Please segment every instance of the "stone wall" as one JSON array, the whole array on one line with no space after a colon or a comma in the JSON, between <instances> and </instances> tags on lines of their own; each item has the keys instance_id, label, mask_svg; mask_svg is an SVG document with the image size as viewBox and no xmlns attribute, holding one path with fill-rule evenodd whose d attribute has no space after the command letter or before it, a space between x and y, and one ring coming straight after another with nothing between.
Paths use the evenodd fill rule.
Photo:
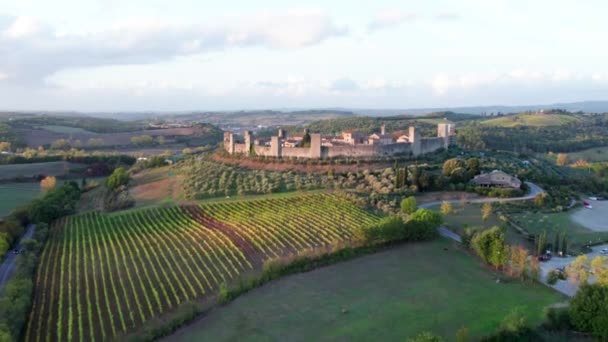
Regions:
<instances>
[{"instance_id":1,"label":"stone wall","mask_svg":"<svg viewBox=\"0 0 608 342\"><path fill-rule=\"evenodd\" d=\"M282 157L287 158L287 157L304 158L310 158L310 148L296 147L283 147L282 152Z\"/></svg>"},{"instance_id":2,"label":"stone wall","mask_svg":"<svg viewBox=\"0 0 608 342\"><path fill-rule=\"evenodd\" d=\"M350 145L346 146L335 146L327 147L326 155L323 155L331 158L341 156L364 157L370 157L376 155L376 146L372 145Z\"/></svg>"},{"instance_id":3,"label":"stone wall","mask_svg":"<svg viewBox=\"0 0 608 342\"><path fill-rule=\"evenodd\" d=\"M425 138L421 139L421 154L424 154L433 152L445 147L445 139L442 137L438 137L436 138Z\"/></svg>"}]
</instances>

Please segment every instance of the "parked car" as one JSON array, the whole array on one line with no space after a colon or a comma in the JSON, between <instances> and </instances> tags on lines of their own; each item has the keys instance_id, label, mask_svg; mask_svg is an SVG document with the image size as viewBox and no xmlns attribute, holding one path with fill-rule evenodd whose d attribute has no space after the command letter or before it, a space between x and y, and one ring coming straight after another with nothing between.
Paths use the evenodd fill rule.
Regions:
<instances>
[{"instance_id":1,"label":"parked car","mask_svg":"<svg viewBox=\"0 0 608 342\"><path fill-rule=\"evenodd\" d=\"M604 255L608 255L608 248L605 248L601 250L600 253L600 254Z\"/></svg>"},{"instance_id":2,"label":"parked car","mask_svg":"<svg viewBox=\"0 0 608 342\"><path fill-rule=\"evenodd\" d=\"M14 251L13 249L13 254L20 254L20 250L19 249L15 249Z\"/></svg>"},{"instance_id":3,"label":"parked car","mask_svg":"<svg viewBox=\"0 0 608 342\"><path fill-rule=\"evenodd\" d=\"M552 256L551 254L543 254L538 256L538 260L542 262L544 261L548 261L551 260Z\"/></svg>"}]
</instances>

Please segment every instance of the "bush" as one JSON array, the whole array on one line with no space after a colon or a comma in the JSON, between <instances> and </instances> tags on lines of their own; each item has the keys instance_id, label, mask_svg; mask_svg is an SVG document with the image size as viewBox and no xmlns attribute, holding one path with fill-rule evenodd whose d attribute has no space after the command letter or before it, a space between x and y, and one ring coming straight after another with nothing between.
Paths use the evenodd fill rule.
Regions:
<instances>
[{"instance_id":1,"label":"bush","mask_svg":"<svg viewBox=\"0 0 608 342\"><path fill-rule=\"evenodd\" d=\"M402 212L406 213L407 214L411 214L416 211L417 207L417 204L416 199L414 196L409 196L401 201L401 205L400 205Z\"/></svg>"},{"instance_id":2,"label":"bush","mask_svg":"<svg viewBox=\"0 0 608 342\"><path fill-rule=\"evenodd\" d=\"M105 184L108 189L113 190L117 189L121 186L126 186L128 183L130 179L129 175L125 169L121 167L120 167L116 169L115 169L113 173L107 179Z\"/></svg>"},{"instance_id":3,"label":"bush","mask_svg":"<svg viewBox=\"0 0 608 342\"><path fill-rule=\"evenodd\" d=\"M549 308L545 310L546 322L544 323L544 327L549 330L558 330L563 331L572 329L572 325L570 317L569 308L567 307L562 308Z\"/></svg>"},{"instance_id":4,"label":"bush","mask_svg":"<svg viewBox=\"0 0 608 342\"><path fill-rule=\"evenodd\" d=\"M359 228L355 233L358 239L366 243L375 243L405 239L405 226L403 220L400 216L390 216L382 219L377 223L370 226Z\"/></svg>"},{"instance_id":5,"label":"bush","mask_svg":"<svg viewBox=\"0 0 608 342\"><path fill-rule=\"evenodd\" d=\"M43 198L34 200L29 207L29 219L33 222L44 222L49 223L58 218L72 213L75 209L77 202L80 198L80 190L75 182L68 182L61 186L47 192Z\"/></svg>"},{"instance_id":6,"label":"bush","mask_svg":"<svg viewBox=\"0 0 608 342\"><path fill-rule=\"evenodd\" d=\"M422 208L415 211L409 218L405 227L405 234L404 238L408 241L416 241L432 239L438 235L437 230L442 222L442 215L431 210Z\"/></svg>"},{"instance_id":7,"label":"bush","mask_svg":"<svg viewBox=\"0 0 608 342\"><path fill-rule=\"evenodd\" d=\"M504 233L500 228L496 226L475 235L471 242L472 247L478 256L486 262L497 268L502 267L506 262L508 255L508 247L505 241L505 237Z\"/></svg>"},{"instance_id":8,"label":"bush","mask_svg":"<svg viewBox=\"0 0 608 342\"><path fill-rule=\"evenodd\" d=\"M552 270L548 273L547 278L547 283L550 285L554 285L556 284L558 280L566 280L566 277L564 273L557 270Z\"/></svg>"},{"instance_id":9,"label":"bush","mask_svg":"<svg viewBox=\"0 0 608 342\"><path fill-rule=\"evenodd\" d=\"M428 332L424 332L412 338L407 339L407 342L441 342L444 340L440 337L432 334L433 333Z\"/></svg>"},{"instance_id":10,"label":"bush","mask_svg":"<svg viewBox=\"0 0 608 342\"><path fill-rule=\"evenodd\" d=\"M599 339L604 340L608 340L608 286L604 286L597 284L583 284L570 304L570 308L569 312L572 325L580 331L591 333Z\"/></svg>"}]
</instances>

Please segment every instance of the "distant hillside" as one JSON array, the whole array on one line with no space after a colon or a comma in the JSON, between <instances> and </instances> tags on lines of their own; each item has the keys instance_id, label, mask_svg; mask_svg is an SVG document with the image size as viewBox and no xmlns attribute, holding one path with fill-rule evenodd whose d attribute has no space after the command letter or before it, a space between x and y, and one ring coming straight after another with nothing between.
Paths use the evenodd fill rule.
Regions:
<instances>
[{"instance_id":1,"label":"distant hillside","mask_svg":"<svg viewBox=\"0 0 608 342\"><path fill-rule=\"evenodd\" d=\"M512 127L523 126L536 127L559 126L582 121L579 117L569 114L557 114L549 113L551 114L535 113L520 113L522 114L508 115L488 120L482 122L484 125L500 127Z\"/></svg>"}]
</instances>

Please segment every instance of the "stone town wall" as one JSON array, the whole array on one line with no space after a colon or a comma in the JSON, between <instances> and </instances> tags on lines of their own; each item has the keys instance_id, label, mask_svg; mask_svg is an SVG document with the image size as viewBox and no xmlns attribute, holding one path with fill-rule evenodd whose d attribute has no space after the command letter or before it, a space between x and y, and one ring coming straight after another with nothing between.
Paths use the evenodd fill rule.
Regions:
<instances>
[{"instance_id":1,"label":"stone town wall","mask_svg":"<svg viewBox=\"0 0 608 342\"><path fill-rule=\"evenodd\" d=\"M445 147L445 139L442 137L438 137L436 138L422 138L421 141L421 154L424 154L433 152Z\"/></svg>"}]
</instances>

